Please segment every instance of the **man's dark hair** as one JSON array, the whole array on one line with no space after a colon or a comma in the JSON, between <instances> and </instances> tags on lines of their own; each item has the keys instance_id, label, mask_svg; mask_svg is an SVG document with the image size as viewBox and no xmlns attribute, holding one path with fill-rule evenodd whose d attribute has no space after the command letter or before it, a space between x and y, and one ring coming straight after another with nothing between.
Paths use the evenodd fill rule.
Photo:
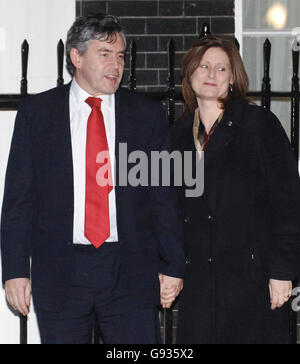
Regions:
<instances>
[{"instance_id":1,"label":"man's dark hair","mask_svg":"<svg viewBox=\"0 0 300 364\"><path fill-rule=\"evenodd\" d=\"M116 17L109 15L105 15L100 13L98 14L92 15L78 18L74 23L68 32L67 36L66 49L66 55L67 69L71 76L74 77L76 69L72 62L70 57L70 53L72 48L76 48L83 55L88 48L89 40L102 40L111 42L115 42L118 32L122 37L126 46L126 37L123 29L121 25Z\"/></svg>"}]
</instances>

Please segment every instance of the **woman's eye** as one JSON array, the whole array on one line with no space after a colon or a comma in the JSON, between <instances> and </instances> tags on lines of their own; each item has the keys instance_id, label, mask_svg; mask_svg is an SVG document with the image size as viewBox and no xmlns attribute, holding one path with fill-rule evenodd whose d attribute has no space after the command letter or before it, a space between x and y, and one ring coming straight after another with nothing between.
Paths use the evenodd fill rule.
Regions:
<instances>
[{"instance_id":1,"label":"woman's eye","mask_svg":"<svg viewBox=\"0 0 300 364\"><path fill-rule=\"evenodd\" d=\"M219 67L218 70L221 71L226 71L226 68L224 67Z\"/></svg>"},{"instance_id":2,"label":"woman's eye","mask_svg":"<svg viewBox=\"0 0 300 364\"><path fill-rule=\"evenodd\" d=\"M201 66L200 64L200 68L207 68L207 65L203 64Z\"/></svg>"}]
</instances>

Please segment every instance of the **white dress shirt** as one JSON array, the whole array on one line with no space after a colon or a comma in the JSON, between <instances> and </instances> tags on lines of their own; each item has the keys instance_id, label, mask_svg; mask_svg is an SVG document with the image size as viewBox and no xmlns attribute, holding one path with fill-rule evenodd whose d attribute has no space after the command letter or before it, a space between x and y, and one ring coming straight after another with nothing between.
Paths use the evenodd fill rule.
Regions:
<instances>
[{"instance_id":1,"label":"white dress shirt","mask_svg":"<svg viewBox=\"0 0 300 364\"><path fill-rule=\"evenodd\" d=\"M88 119L92 110L90 106L85 101L90 95L80 87L74 78L71 85L70 94L70 121L72 148L73 159L74 187L74 216L73 239L74 244L91 245L90 241L84 236L85 218L85 201L86 179L86 147L87 125ZM113 185L113 189L109 194L110 236L106 241L111 242L118 242L116 207L115 182L114 170L115 166L115 95L102 95L98 96L103 100L101 108L103 114L110 157L112 170Z\"/></svg>"}]
</instances>

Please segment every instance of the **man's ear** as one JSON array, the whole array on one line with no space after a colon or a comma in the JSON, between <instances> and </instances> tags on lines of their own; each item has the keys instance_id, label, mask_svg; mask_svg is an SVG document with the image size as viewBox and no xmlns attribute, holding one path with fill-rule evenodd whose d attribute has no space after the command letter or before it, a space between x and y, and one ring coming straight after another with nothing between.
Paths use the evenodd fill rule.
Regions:
<instances>
[{"instance_id":1,"label":"man's ear","mask_svg":"<svg viewBox=\"0 0 300 364\"><path fill-rule=\"evenodd\" d=\"M73 64L76 69L80 69L81 68L82 60L82 56L79 51L75 48L72 48L70 52L70 57Z\"/></svg>"}]
</instances>

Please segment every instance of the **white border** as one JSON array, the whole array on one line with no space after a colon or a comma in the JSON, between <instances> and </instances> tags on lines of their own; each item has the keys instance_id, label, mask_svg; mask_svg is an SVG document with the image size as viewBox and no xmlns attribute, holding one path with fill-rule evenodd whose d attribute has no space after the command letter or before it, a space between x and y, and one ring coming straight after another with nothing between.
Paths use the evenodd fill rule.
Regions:
<instances>
[{"instance_id":1,"label":"white border","mask_svg":"<svg viewBox=\"0 0 300 364\"><path fill-rule=\"evenodd\" d=\"M243 7L242 0L235 0L235 36L238 41L239 41L240 45L240 53L243 58Z\"/></svg>"},{"instance_id":2,"label":"white border","mask_svg":"<svg viewBox=\"0 0 300 364\"><path fill-rule=\"evenodd\" d=\"M259 31L255 30L251 31L244 31L242 34L242 36L263 37L261 36L290 36L297 35L297 34L296 30L286 31L263 31L265 30ZM296 28L294 29L298 29L300 28Z\"/></svg>"}]
</instances>

